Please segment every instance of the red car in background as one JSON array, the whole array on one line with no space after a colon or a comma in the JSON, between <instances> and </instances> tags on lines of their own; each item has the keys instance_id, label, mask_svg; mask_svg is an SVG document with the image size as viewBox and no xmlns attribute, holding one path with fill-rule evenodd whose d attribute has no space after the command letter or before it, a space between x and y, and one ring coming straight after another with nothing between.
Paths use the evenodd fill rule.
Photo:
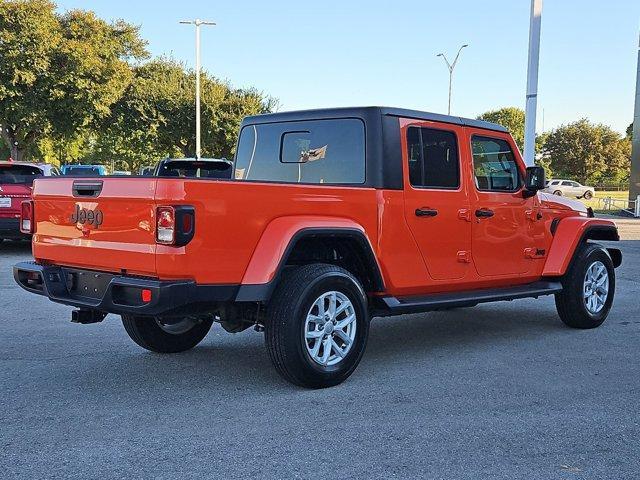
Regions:
<instances>
[{"instance_id":1,"label":"red car in background","mask_svg":"<svg viewBox=\"0 0 640 480\"><path fill-rule=\"evenodd\" d=\"M5 239L20 240L30 237L20 232L20 225L21 203L31 197L33 180L39 177L56 174L56 168L49 165L41 165L30 163L0 162L0 242Z\"/></svg>"}]
</instances>

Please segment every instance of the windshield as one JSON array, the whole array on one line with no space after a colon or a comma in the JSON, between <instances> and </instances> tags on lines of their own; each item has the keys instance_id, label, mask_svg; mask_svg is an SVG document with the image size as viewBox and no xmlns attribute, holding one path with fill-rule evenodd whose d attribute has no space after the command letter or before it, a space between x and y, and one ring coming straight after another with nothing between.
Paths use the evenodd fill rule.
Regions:
<instances>
[{"instance_id":1,"label":"windshield","mask_svg":"<svg viewBox=\"0 0 640 480\"><path fill-rule=\"evenodd\" d=\"M11 165L7 166L0 166L0 184L16 184L31 185L34 179L43 176L43 172L39 168L25 165Z\"/></svg>"},{"instance_id":2,"label":"windshield","mask_svg":"<svg viewBox=\"0 0 640 480\"><path fill-rule=\"evenodd\" d=\"M101 176L103 172L101 171L101 167L97 166L66 166L64 170L64 175L94 176Z\"/></svg>"},{"instance_id":3,"label":"windshield","mask_svg":"<svg viewBox=\"0 0 640 480\"><path fill-rule=\"evenodd\" d=\"M157 175L161 177L177 177L200 178L206 178L231 179L231 164L223 161L193 161L177 160L171 161L161 162Z\"/></svg>"}]
</instances>

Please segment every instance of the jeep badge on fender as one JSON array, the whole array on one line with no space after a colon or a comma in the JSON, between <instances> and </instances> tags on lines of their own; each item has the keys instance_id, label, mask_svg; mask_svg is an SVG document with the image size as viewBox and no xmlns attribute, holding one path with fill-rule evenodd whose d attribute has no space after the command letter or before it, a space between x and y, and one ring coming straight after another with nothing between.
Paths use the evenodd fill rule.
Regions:
<instances>
[{"instance_id":1,"label":"jeep badge on fender","mask_svg":"<svg viewBox=\"0 0 640 480\"><path fill-rule=\"evenodd\" d=\"M103 212L98 209L93 210L81 208L76 203L76 208L71 217L71 222L75 224L79 223L83 225L87 224L95 226L97 229L103 222Z\"/></svg>"}]
</instances>

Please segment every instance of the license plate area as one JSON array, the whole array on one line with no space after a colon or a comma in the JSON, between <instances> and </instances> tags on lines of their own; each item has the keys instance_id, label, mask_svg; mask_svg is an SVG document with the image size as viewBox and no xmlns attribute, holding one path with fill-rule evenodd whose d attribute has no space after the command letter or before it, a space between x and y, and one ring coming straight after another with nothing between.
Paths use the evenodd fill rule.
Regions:
<instances>
[{"instance_id":1,"label":"license plate area","mask_svg":"<svg viewBox=\"0 0 640 480\"><path fill-rule=\"evenodd\" d=\"M12 199L7 197L0 197L0 208L11 208L12 204Z\"/></svg>"},{"instance_id":2,"label":"license plate area","mask_svg":"<svg viewBox=\"0 0 640 480\"><path fill-rule=\"evenodd\" d=\"M65 268L63 270L65 278L67 289L70 295L80 297L86 297L95 299L99 299L103 298L109 284L114 275L107 273Z\"/></svg>"}]
</instances>

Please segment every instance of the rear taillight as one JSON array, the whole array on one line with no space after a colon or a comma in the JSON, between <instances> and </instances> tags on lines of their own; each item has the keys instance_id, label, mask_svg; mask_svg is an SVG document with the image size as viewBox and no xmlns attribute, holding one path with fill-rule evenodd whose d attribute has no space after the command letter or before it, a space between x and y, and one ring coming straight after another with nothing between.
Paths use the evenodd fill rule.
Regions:
<instances>
[{"instance_id":1,"label":"rear taillight","mask_svg":"<svg viewBox=\"0 0 640 480\"><path fill-rule=\"evenodd\" d=\"M32 234L34 230L34 204L32 200L22 201L21 208L20 229L22 233Z\"/></svg>"},{"instance_id":2,"label":"rear taillight","mask_svg":"<svg viewBox=\"0 0 640 480\"><path fill-rule=\"evenodd\" d=\"M186 205L181 205L177 206L159 206L156 210L156 241L160 244L170 245L178 247L186 245L190 242L194 235L195 231L195 211L194 207Z\"/></svg>"},{"instance_id":3,"label":"rear taillight","mask_svg":"<svg viewBox=\"0 0 640 480\"><path fill-rule=\"evenodd\" d=\"M176 227L175 216L175 209L170 206L157 207L157 220L156 239L158 243L171 245L175 243L176 234L175 225Z\"/></svg>"}]
</instances>

